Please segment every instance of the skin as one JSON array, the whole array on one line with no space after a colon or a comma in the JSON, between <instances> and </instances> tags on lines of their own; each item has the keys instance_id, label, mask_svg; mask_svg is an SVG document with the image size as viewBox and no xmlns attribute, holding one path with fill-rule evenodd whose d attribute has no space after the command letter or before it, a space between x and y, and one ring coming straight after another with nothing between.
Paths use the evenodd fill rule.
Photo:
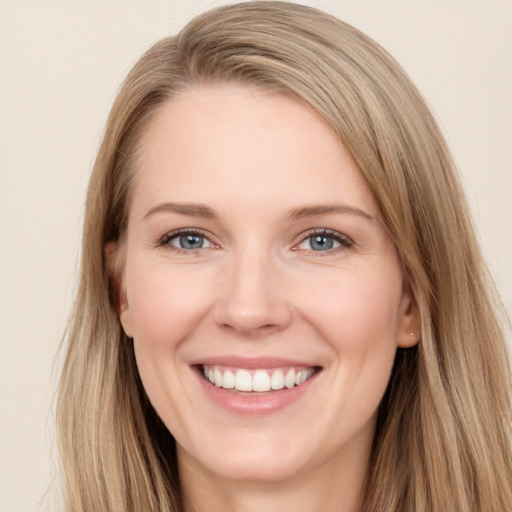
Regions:
<instances>
[{"instance_id":1,"label":"skin","mask_svg":"<svg viewBox=\"0 0 512 512\"><path fill-rule=\"evenodd\" d=\"M417 342L418 322L415 307L404 288L398 256L381 222L377 204L348 152L330 129L311 109L288 97L236 85L220 85L187 90L163 106L142 136L132 194L120 292L120 318L127 335L132 337L141 378L152 404L177 441L179 466L186 510L251 512L265 508L278 511L356 511L361 509L370 447L374 433L377 408L387 386L397 346L406 347ZM320 368L301 398L268 415L235 414L218 406L205 394L199 373L190 365L204 357L225 356L298 358ZM175 229L198 231L201 249L181 248ZM311 230L322 231L333 247L325 251L311 245ZM187 209L161 206L168 203L196 205ZM303 210L313 205L326 209Z\"/></svg>"}]
</instances>

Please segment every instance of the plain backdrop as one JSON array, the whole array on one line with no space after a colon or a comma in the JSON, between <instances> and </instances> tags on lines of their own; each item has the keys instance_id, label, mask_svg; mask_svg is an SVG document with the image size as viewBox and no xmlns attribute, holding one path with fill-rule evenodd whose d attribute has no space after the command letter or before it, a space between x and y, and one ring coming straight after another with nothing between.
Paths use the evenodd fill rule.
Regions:
<instances>
[{"instance_id":1,"label":"plain backdrop","mask_svg":"<svg viewBox=\"0 0 512 512\"><path fill-rule=\"evenodd\" d=\"M5 512L57 511L55 472L54 397L60 362L56 356L71 305L75 285L85 189L108 110L123 77L142 52L157 39L176 32L186 21L207 8L226 2L199 0L115 0L61 1L0 0L0 392L0 511ZM438 119L460 169L487 260L509 311L512 304L511 219L512 170L512 1L503 0L310 0L307 4L321 8L358 27L383 45L405 68L421 90Z\"/></svg>"}]
</instances>

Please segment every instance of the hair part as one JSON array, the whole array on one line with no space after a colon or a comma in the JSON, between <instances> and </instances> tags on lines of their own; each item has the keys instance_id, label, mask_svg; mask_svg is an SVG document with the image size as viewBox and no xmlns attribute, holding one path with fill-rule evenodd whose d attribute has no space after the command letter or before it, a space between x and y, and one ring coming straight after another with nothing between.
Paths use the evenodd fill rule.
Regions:
<instances>
[{"instance_id":1,"label":"hair part","mask_svg":"<svg viewBox=\"0 0 512 512\"><path fill-rule=\"evenodd\" d=\"M353 157L379 205L385 225L401 258L405 279L420 312L422 331L418 347L398 350L391 380L380 409L369 474L365 510L417 511L452 510L463 512L512 510L512 491L510 371L504 338L496 313L499 303L481 255L451 156L432 116L416 88L395 61L372 40L354 28L313 8L282 2L247 2L218 8L196 17L176 36L159 41L138 61L127 77L112 108L92 174L86 204L81 272L78 292L67 335L67 353L61 381L57 415L69 511L181 511L179 484L173 439L152 408L139 380L131 341L123 334L117 314L114 280L122 274L122 249L127 227L131 188L142 133L161 106L185 89L216 83L235 82L290 96L312 107L334 131ZM118 250L109 255L113 243Z\"/></svg>"}]
</instances>

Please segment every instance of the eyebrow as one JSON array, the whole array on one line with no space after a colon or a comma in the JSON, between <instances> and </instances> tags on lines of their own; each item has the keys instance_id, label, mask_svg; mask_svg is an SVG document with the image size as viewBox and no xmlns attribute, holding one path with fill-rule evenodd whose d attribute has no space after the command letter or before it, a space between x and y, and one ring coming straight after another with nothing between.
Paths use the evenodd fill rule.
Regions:
<instances>
[{"instance_id":1,"label":"eyebrow","mask_svg":"<svg viewBox=\"0 0 512 512\"><path fill-rule=\"evenodd\" d=\"M370 221L375 221L375 217L358 208L340 204L322 204L318 205L307 205L295 208L289 211L287 216L289 220L300 220L306 218L331 214L349 214L364 218ZM152 208L145 214L144 219L152 215L159 213L177 213L183 215L194 217L210 219L216 219L217 215L214 210L204 204L196 203L188 203L167 202L159 204Z\"/></svg>"},{"instance_id":2,"label":"eyebrow","mask_svg":"<svg viewBox=\"0 0 512 512\"><path fill-rule=\"evenodd\" d=\"M189 216L202 218L213 219L217 217L214 211L206 205L194 203L185 203L165 202L157 205L149 210L144 217L145 219L154 214L159 213L176 213Z\"/></svg>"},{"instance_id":3,"label":"eyebrow","mask_svg":"<svg viewBox=\"0 0 512 512\"><path fill-rule=\"evenodd\" d=\"M349 214L358 216L366 219L370 221L375 221L375 217L364 211L358 208L340 204L329 204L325 205L307 205L292 209L288 215L289 220L298 220L311 217L332 214Z\"/></svg>"}]
</instances>

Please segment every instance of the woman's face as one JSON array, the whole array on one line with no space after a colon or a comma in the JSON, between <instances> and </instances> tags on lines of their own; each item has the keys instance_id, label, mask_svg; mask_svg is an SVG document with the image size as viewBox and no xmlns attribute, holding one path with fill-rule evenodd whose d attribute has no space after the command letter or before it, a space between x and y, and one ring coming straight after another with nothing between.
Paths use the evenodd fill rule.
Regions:
<instances>
[{"instance_id":1,"label":"woman's face","mask_svg":"<svg viewBox=\"0 0 512 512\"><path fill-rule=\"evenodd\" d=\"M375 428L376 410L388 383L397 345L406 347L417 341L410 331L417 328L414 309L404 288L398 256L381 222L378 207L359 170L333 132L311 109L288 97L232 84L192 89L165 104L144 133L137 162L128 226L121 294L121 323L133 341L140 375L151 402L177 442L180 466L234 480L276 480L309 470L327 471L342 460L364 465Z\"/></svg>"}]
</instances>

